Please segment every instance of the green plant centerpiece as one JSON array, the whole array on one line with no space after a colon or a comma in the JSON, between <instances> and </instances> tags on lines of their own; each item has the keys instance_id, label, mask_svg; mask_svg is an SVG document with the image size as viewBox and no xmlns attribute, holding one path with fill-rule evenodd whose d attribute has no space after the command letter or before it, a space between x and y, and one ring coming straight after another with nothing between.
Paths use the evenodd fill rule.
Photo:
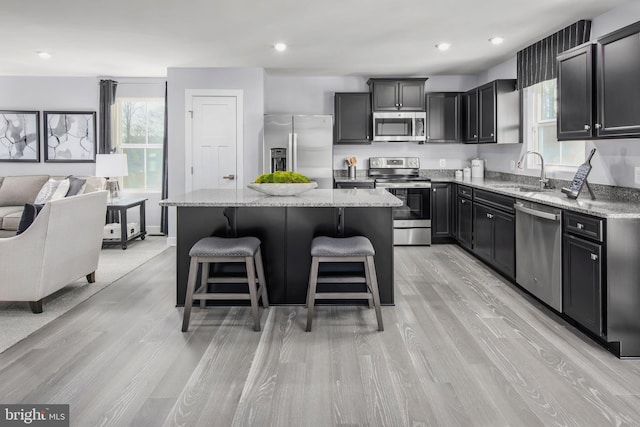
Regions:
<instances>
[{"instance_id":1,"label":"green plant centerpiece","mask_svg":"<svg viewBox=\"0 0 640 427\"><path fill-rule=\"evenodd\" d=\"M260 175L253 183L246 185L251 189L273 196L295 196L317 187L317 183L311 180L307 177L299 173L288 171L278 171L276 172Z\"/></svg>"},{"instance_id":2,"label":"green plant centerpiece","mask_svg":"<svg viewBox=\"0 0 640 427\"><path fill-rule=\"evenodd\" d=\"M287 184L297 183L309 183L312 181L304 175L295 172L287 171L276 171L276 172L265 174L260 175L254 182L260 184L275 183Z\"/></svg>"}]
</instances>

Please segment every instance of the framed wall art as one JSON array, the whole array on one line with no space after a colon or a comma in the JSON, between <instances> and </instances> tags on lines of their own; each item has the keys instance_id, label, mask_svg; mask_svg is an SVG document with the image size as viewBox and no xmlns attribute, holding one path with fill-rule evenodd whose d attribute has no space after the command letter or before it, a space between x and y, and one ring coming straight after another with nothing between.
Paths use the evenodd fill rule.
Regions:
<instances>
[{"instance_id":1,"label":"framed wall art","mask_svg":"<svg viewBox=\"0 0 640 427\"><path fill-rule=\"evenodd\" d=\"M96 112L85 112L71 111L67 112L53 111L44 111L44 120L45 147L44 151L45 162L95 162L97 148L96 127Z\"/></svg>"},{"instance_id":2,"label":"framed wall art","mask_svg":"<svg viewBox=\"0 0 640 427\"><path fill-rule=\"evenodd\" d=\"M18 111L0 110L0 161L5 162L40 162L39 131L39 111Z\"/></svg>"}]
</instances>

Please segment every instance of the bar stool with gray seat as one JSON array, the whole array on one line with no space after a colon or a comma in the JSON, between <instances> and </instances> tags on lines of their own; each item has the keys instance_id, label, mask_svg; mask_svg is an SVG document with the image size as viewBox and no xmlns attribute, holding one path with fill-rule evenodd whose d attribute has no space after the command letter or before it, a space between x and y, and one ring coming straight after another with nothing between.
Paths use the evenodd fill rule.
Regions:
<instances>
[{"instance_id":1,"label":"bar stool with gray seat","mask_svg":"<svg viewBox=\"0 0 640 427\"><path fill-rule=\"evenodd\" d=\"M208 300L250 300L254 323L254 331L260 331L260 319L258 307L258 302L261 295L264 307L269 308L263 265L260 248L260 240L254 237L223 238L219 237L207 237L201 239L194 244L189 253L191 258L184 309L182 331L187 332L193 300L198 300L202 302ZM209 277L210 265L216 263L241 263L245 263L247 275L243 277ZM209 284L220 283L248 284L249 293L209 292ZM202 266L200 286L195 289L198 270L200 263Z\"/></svg>"},{"instance_id":2,"label":"bar stool with gray seat","mask_svg":"<svg viewBox=\"0 0 640 427\"><path fill-rule=\"evenodd\" d=\"M369 239L363 236L357 236L342 238L336 238L320 236L313 239L311 246L312 260L307 298L307 319L306 332L311 331L312 320L315 301L321 299L366 299L375 308L379 331L384 331L381 313L378 286L374 260L375 251ZM341 276L319 277L319 265L324 262L330 263L343 262L355 263L362 262L364 269L365 277ZM365 283L368 288L362 292L317 292L317 283Z\"/></svg>"}]
</instances>

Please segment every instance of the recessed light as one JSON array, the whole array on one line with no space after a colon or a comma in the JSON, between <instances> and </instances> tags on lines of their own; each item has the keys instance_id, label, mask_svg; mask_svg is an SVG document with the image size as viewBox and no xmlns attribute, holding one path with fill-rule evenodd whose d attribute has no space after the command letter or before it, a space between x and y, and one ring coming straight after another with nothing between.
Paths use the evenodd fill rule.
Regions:
<instances>
[{"instance_id":1,"label":"recessed light","mask_svg":"<svg viewBox=\"0 0 640 427\"><path fill-rule=\"evenodd\" d=\"M279 52L283 52L287 49L287 45L286 44L282 42L279 42L274 45L274 49Z\"/></svg>"},{"instance_id":2,"label":"recessed light","mask_svg":"<svg viewBox=\"0 0 640 427\"><path fill-rule=\"evenodd\" d=\"M51 54L47 52L43 51L38 51L37 53L40 58L43 59L49 59L51 58Z\"/></svg>"},{"instance_id":3,"label":"recessed light","mask_svg":"<svg viewBox=\"0 0 640 427\"><path fill-rule=\"evenodd\" d=\"M495 45L499 45L503 43L504 42L504 38L499 36L496 36L489 39L490 42Z\"/></svg>"},{"instance_id":4,"label":"recessed light","mask_svg":"<svg viewBox=\"0 0 640 427\"><path fill-rule=\"evenodd\" d=\"M451 46L451 44L450 43L442 42L436 45L436 46L439 50L444 51L448 50Z\"/></svg>"}]
</instances>

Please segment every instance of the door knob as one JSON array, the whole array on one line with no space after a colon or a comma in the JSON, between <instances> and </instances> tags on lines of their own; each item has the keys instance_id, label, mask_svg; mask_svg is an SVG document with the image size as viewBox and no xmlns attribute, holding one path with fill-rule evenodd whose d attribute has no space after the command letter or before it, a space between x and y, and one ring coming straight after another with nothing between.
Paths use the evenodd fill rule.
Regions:
<instances>
[{"instance_id":1,"label":"door knob","mask_svg":"<svg viewBox=\"0 0 640 427\"><path fill-rule=\"evenodd\" d=\"M233 174L229 174L231 175L223 176L223 179L229 180L233 180L235 179L235 175Z\"/></svg>"}]
</instances>

